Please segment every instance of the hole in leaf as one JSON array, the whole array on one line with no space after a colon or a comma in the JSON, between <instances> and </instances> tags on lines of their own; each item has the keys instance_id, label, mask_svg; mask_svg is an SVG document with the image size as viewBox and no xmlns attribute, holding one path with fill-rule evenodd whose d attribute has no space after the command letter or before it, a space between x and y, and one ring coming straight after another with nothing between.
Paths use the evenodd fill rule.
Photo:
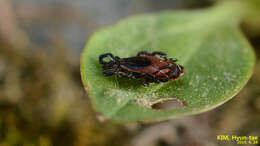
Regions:
<instances>
[{"instance_id":1,"label":"hole in leaf","mask_svg":"<svg viewBox=\"0 0 260 146\"><path fill-rule=\"evenodd\" d=\"M175 98L166 98L165 100L161 100L157 102L154 102L151 106L152 109L160 110L164 110L175 109L183 108L185 105L182 100Z\"/></svg>"}]
</instances>

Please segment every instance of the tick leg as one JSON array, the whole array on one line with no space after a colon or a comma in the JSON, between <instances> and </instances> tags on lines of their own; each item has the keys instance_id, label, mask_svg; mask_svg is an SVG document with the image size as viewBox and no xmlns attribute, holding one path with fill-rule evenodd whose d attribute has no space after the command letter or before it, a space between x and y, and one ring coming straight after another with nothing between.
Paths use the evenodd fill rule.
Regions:
<instances>
[{"instance_id":1,"label":"tick leg","mask_svg":"<svg viewBox=\"0 0 260 146\"><path fill-rule=\"evenodd\" d=\"M149 82L148 82L145 80L137 80L139 83L146 87L149 87Z\"/></svg>"},{"instance_id":2,"label":"tick leg","mask_svg":"<svg viewBox=\"0 0 260 146\"><path fill-rule=\"evenodd\" d=\"M103 70L113 69L113 66L112 66L108 64L104 64L102 68L103 68Z\"/></svg>"},{"instance_id":3,"label":"tick leg","mask_svg":"<svg viewBox=\"0 0 260 146\"><path fill-rule=\"evenodd\" d=\"M132 73L128 73L127 76L128 77L132 77L134 75Z\"/></svg>"},{"instance_id":4,"label":"tick leg","mask_svg":"<svg viewBox=\"0 0 260 146\"><path fill-rule=\"evenodd\" d=\"M168 61L168 62L173 63L177 62L178 60L175 58L170 58Z\"/></svg>"},{"instance_id":5,"label":"tick leg","mask_svg":"<svg viewBox=\"0 0 260 146\"><path fill-rule=\"evenodd\" d=\"M118 71L119 75L122 77L128 77L129 78L133 76L132 73L128 72L126 72Z\"/></svg>"},{"instance_id":6,"label":"tick leg","mask_svg":"<svg viewBox=\"0 0 260 146\"><path fill-rule=\"evenodd\" d=\"M156 75L155 76L156 73L153 74L149 73L144 73L145 76L149 78L150 79L146 79L145 82L145 84L148 84L144 86L148 87L149 86L149 82L161 83L160 82L160 81ZM166 74L166 76L167 76L167 75Z\"/></svg>"},{"instance_id":7,"label":"tick leg","mask_svg":"<svg viewBox=\"0 0 260 146\"><path fill-rule=\"evenodd\" d=\"M142 83L145 87L149 87L149 83L145 81Z\"/></svg>"},{"instance_id":8,"label":"tick leg","mask_svg":"<svg viewBox=\"0 0 260 146\"><path fill-rule=\"evenodd\" d=\"M156 51L151 54L154 56L159 55L162 59L163 57L166 62L168 60L168 58L167 54L166 54L162 52Z\"/></svg>"},{"instance_id":9,"label":"tick leg","mask_svg":"<svg viewBox=\"0 0 260 146\"><path fill-rule=\"evenodd\" d=\"M137 79L144 76L144 74L136 74L133 76L136 80Z\"/></svg>"},{"instance_id":10,"label":"tick leg","mask_svg":"<svg viewBox=\"0 0 260 146\"><path fill-rule=\"evenodd\" d=\"M157 77L153 74L149 73L145 73L145 75L151 78L155 78Z\"/></svg>"},{"instance_id":11,"label":"tick leg","mask_svg":"<svg viewBox=\"0 0 260 146\"><path fill-rule=\"evenodd\" d=\"M159 83L160 81L158 78L158 76L157 78L155 74L147 73L146 72L146 76L150 77L151 80L156 83Z\"/></svg>"},{"instance_id":12,"label":"tick leg","mask_svg":"<svg viewBox=\"0 0 260 146\"><path fill-rule=\"evenodd\" d=\"M117 56L115 56L115 60L119 60L120 58Z\"/></svg>"},{"instance_id":13,"label":"tick leg","mask_svg":"<svg viewBox=\"0 0 260 146\"><path fill-rule=\"evenodd\" d=\"M107 54L103 54L99 56L99 63L102 64L106 64L109 62L105 62L104 59L104 58L109 57L110 60L114 61L115 59L115 57L110 53L105 53ZM118 58L118 57L117 56L117 58Z\"/></svg>"},{"instance_id":14,"label":"tick leg","mask_svg":"<svg viewBox=\"0 0 260 146\"><path fill-rule=\"evenodd\" d=\"M113 70L107 70L109 71L105 71L103 72L104 76L110 76L115 74L115 71Z\"/></svg>"},{"instance_id":15,"label":"tick leg","mask_svg":"<svg viewBox=\"0 0 260 146\"><path fill-rule=\"evenodd\" d=\"M149 73L141 73L143 74L133 75L133 77L137 79L137 78L146 77L144 76L151 78L152 79L157 77L153 74Z\"/></svg>"},{"instance_id":16,"label":"tick leg","mask_svg":"<svg viewBox=\"0 0 260 146\"><path fill-rule=\"evenodd\" d=\"M150 56L151 54L146 51L142 51L138 53L137 56L142 56L146 55Z\"/></svg>"},{"instance_id":17,"label":"tick leg","mask_svg":"<svg viewBox=\"0 0 260 146\"><path fill-rule=\"evenodd\" d=\"M145 73L141 73L143 74L133 75L131 76L138 81L138 82L144 86L148 87L149 86L149 82L148 79L144 79L141 77L147 77L153 79L154 79L155 76L153 74Z\"/></svg>"}]
</instances>

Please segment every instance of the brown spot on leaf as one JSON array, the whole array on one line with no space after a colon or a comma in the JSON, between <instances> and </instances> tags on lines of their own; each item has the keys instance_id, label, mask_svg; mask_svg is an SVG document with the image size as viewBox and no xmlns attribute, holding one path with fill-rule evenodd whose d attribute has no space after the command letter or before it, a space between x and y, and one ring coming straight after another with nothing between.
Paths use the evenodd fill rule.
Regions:
<instances>
[{"instance_id":1,"label":"brown spot on leaf","mask_svg":"<svg viewBox=\"0 0 260 146\"><path fill-rule=\"evenodd\" d=\"M177 98L163 98L151 99L141 98L137 98L135 102L140 105L145 107L154 109L159 110L163 110L176 109L183 108L185 105L183 101Z\"/></svg>"}]
</instances>

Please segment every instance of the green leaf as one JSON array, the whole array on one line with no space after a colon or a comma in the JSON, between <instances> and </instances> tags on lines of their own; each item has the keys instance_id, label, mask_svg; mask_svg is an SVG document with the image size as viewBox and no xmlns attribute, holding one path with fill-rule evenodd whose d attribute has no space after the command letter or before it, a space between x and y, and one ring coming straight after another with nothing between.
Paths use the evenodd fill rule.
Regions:
<instances>
[{"instance_id":1,"label":"green leaf","mask_svg":"<svg viewBox=\"0 0 260 146\"><path fill-rule=\"evenodd\" d=\"M137 16L126 19L113 26L104 29L93 35L82 54L81 63L81 70L82 80L94 107L105 119L121 122L145 121L147 122L158 121L195 114L207 111L220 105L232 98L246 83L249 79L252 73L255 60L254 52L249 44L240 31L238 25L241 18L240 9L234 8L230 9L230 5L221 5L213 8L193 11L171 11ZM104 77L102 73L102 67L98 61L99 55L110 52L122 58L126 57L135 56L138 52L144 50L151 52L156 51L161 51L167 53L169 57L179 59L178 63L185 67L185 75L177 81L156 84L152 84L148 87L144 87L134 80L115 76L109 77ZM162 103L167 103L172 100L178 103L180 107L158 109L154 107Z\"/></svg>"}]
</instances>

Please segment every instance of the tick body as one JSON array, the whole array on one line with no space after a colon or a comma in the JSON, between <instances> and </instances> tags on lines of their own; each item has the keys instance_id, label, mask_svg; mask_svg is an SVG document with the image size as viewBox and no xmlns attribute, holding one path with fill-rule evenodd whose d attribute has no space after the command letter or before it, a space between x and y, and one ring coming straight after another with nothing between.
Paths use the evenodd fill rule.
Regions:
<instances>
[{"instance_id":1,"label":"tick body","mask_svg":"<svg viewBox=\"0 0 260 146\"><path fill-rule=\"evenodd\" d=\"M166 54L162 52L157 52L149 53L145 51L141 51L134 57L124 58L120 58L110 53L103 54L99 56L99 61L103 66L103 72L104 76L108 76L117 75L121 77L126 77L135 79L141 83L142 85L147 86L151 83L156 83L172 81L177 79L184 75L184 67L176 63L177 59L172 58L168 58L167 54ZM109 59L109 61L105 61L105 57Z\"/></svg>"}]
</instances>

